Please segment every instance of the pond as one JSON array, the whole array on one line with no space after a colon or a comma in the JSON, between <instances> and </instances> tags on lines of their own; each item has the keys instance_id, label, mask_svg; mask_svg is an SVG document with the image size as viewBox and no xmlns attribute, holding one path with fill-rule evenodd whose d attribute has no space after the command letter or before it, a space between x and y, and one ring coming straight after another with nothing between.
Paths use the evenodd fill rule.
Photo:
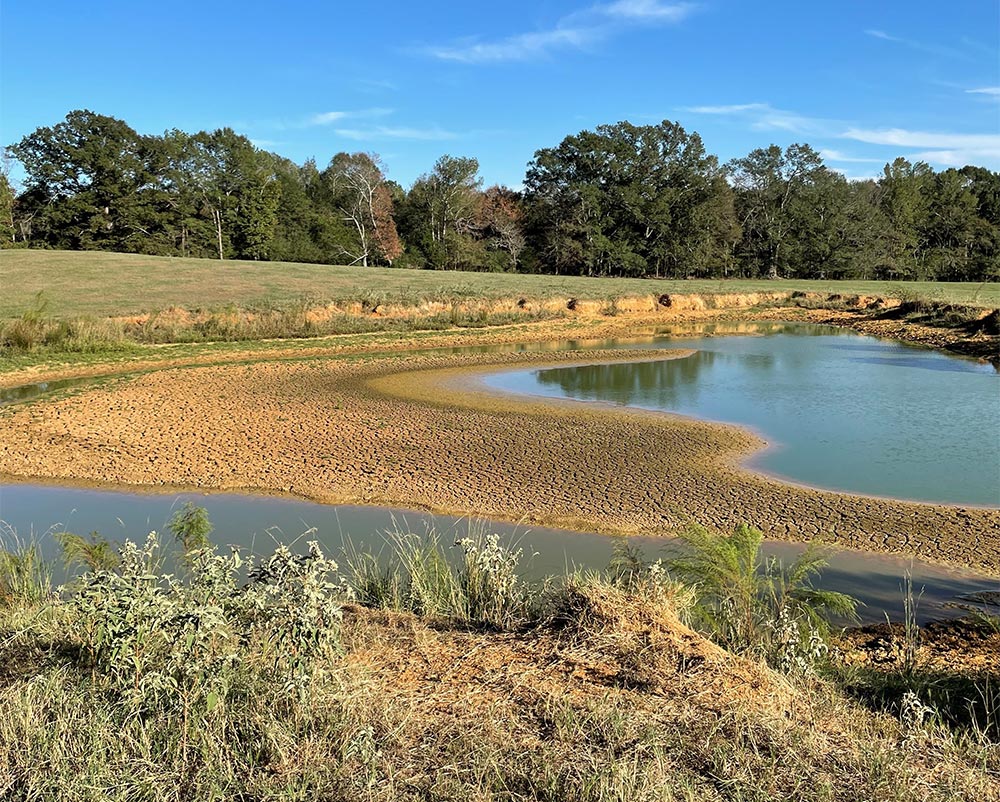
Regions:
<instances>
[{"instance_id":1,"label":"pond","mask_svg":"<svg viewBox=\"0 0 1000 802\"><path fill-rule=\"evenodd\" d=\"M992 366L918 347L870 338L832 327L782 323L707 324L694 330L650 330L635 339L589 340L448 349L448 353L624 348L691 348L697 353L681 360L499 372L486 377L485 383L496 390L636 406L741 425L757 431L769 446L749 459L748 466L796 482L851 492L966 505L1000 505L1000 380ZM317 539L340 561L345 549L386 550L386 532L436 530L447 544L473 530L488 530L523 548L526 574L535 580L577 568L605 568L612 554L613 540L600 535L478 521L384 508L321 505L275 497L233 494L157 494L83 489L49 485L11 484L0 486L0 520L24 538L37 537L49 558L58 556L53 531L98 532L113 540L142 539L150 529L164 530L174 510L188 500L206 508L216 528L213 540L266 554L278 541L303 547L308 539ZM902 616L902 577L909 572L921 597L917 615L923 620L959 613L953 603L974 593L1000 591L997 579L906 559L842 550L834 552L820 585L852 594L863 602L862 617L869 622ZM17 388L0 397L0 403L17 403L89 380ZM635 537L631 541L651 560L661 556L669 541ZM801 550L801 546L770 542L765 550L788 564Z\"/></svg>"},{"instance_id":2,"label":"pond","mask_svg":"<svg viewBox=\"0 0 1000 802\"><path fill-rule=\"evenodd\" d=\"M1000 376L991 365L918 346L877 339L830 326L753 323L750 336L721 336L663 337L635 346L642 348L696 348L690 357L669 361L557 367L552 369L505 371L487 377L485 385L497 390L640 407L740 425L758 433L769 446L749 459L746 466L796 483L852 493L959 505L1000 506Z\"/></svg>"},{"instance_id":3,"label":"pond","mask_svg":"<svg viewBox=\"0 0 1000 802\"><path fill-rule=\"evenodd\" d=\"M614 540L601 535L482 521L386 508L324 505L275 497L233 494L170 494L136 493L26 484L11 484L0 487L0 518L22 541L37 540L48 559L59 557L54 532L62 530L85 534L95 531L112 540L143 540L150 530L165 531L172 514L188 500L206 509L216 529L211 538L218 544L235 545L259 554L269 553L279 541L303 550L308 540L318 540L332 557L343 563L345 550L378 552L386 548L386 532L411 532L424 535L433 528L447 545L471 532L495 532L505 542L522 548L525 576L535 580L580 568L603 569L611 559ZM915 593L919 594L918 615L922 621L960 614L953 604L972 594L1000 591L1000 581L974 572L958 571L917 561L845 550L832 551L829 565L820 579L820 587L851 593L865 605L859 610L866 623L902 618L902 585L904 574L912 574ZM676 542L650 538L633 538L629 540L650 560L666 555ZM768 542L765 551L789 564L803 548L795 544Z\"/></svg>"}]
</instances>

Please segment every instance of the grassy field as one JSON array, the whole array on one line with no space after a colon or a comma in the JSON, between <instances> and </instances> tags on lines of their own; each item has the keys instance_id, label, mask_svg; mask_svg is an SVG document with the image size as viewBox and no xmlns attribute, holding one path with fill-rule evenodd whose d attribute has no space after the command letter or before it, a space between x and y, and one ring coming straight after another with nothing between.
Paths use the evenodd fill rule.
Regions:
<instances>
[{"instance_id":1,"label":"grassy field","mask_svg":"<svg viewBox=\"0 0 1000 802\"><path fill-rule=\"evenodd\" d=\"M99 252L0 250L0 319L19 316L34 305L36 293L43 292L48 303L47 314L58 318L87 315L98 317L148 312L175 306L190 309L211 309L231 305L243 308L280 308L307 300L318 302L365 300L412 303L428 300L452 300L501 297L607 299L621 296L672 293L734 293L795 290L847 294L913 297L986 307L1000 306L1000 284L973 284L917 282L714 280L667 280L599 278L406 270L301 264L173 258Z\"/></svg>"}]
</instances>

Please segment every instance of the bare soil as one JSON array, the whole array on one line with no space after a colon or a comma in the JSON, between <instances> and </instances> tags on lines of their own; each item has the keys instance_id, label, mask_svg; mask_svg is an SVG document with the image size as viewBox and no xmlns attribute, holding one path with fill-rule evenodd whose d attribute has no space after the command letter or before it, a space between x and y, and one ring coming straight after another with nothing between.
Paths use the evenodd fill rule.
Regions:
<instances>
[{"instance_id":1,"label":"bare soil","mask_svg":"<svg viewBox=\"0 0 1000 802\"><path fill-rule=\"evenodd\" d=\"M745 430L656 413L580 404L512 399L470 389L469 377L492 367L638 358L634 352L460 355L400 353L365 355L356 338L348 349L322 344L266 356L275 361L164 369L67 397L9 409L0 414L0 475L6 478L288 493L323 502L391 505L611 533L668 535L693 522L726 531L742 521L760 527L768 537L802 541L825 538L838 545L920 557L1000 573L1000 510L968 509L860 497L787 485L740 468L738 462L762 443ZM572 328L561 323L483 332L478 342L534 341L571 336ZM592 338L635 332L641 319L580 321L575 333ZM823 310L764 310L751 316L815 319ZM468 346L470 337L444 334L432 343L447 346L450 336ZM692 312L696 319L719 318L719 312ZM247 352L229 352L226 359L248 358ZM845 311L841 326L858 320Z\"/></svg>"}]
</instances>

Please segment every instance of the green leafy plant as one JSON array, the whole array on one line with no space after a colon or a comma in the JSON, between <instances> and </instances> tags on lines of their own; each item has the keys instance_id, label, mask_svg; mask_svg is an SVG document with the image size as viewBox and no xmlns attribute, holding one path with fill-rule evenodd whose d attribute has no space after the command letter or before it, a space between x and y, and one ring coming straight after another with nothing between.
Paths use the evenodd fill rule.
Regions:
<instances>
[{"instance_id":1,"label":"green leafy plant","mask_svg":"<svg viewBox=\"0 0 1000 802\"><path fill-rule=\"evenodd\" d=\"M304 693L310 684L317 658L336 645L345 586L333 579L338 567L311 541L307 555L296 555L283 545L265 559L246 562L246 581L242 581L243 558L236 550L224 555L210 547L189 552L189 572L184 580L158 572L160 543L154 531L141 546L129 540L120 548L118 566L83 575L70 601L76 636L91 661L96 678L140 705L170 709L211 711L235 689L247 684L249 676Z\"/></svg>"},{"instance_id":2,"label":"green leafy plant","mask_svg":"<svg viewBox=\"0 0 1000 802\"><path fill-rule=\"evenodd\" d=\"M827 563L825 555L811 545L786 569L776 558L765 558L761 552L763 533L742 524L729 536L714 534L701 527L692 527L681 538L686 551L668 562L670 571L694 590L697 602L691 613L694 623L727 649L737 653L755 653L764 656L772 665L783 670L806 669L826 653L831 621L836 618L851 619L856 615L856 601L846 594L814 588L812 581Z\"/></svg>"},{"instance_id":3,"label":"green leafy plant","mask_svg":"<svg viewBox=\"0 0 1000 802\"><path fill-rule=\"evenodd\" d=\"M524 619L527 614L527 590L517 571L523 550L502 545L497 535L473 532L453 545L461 550L457 557L442 541L439 534L433 530L424 535L397 531L388 534L389 554L385 557L349 549L346 560L350 573L350 583L355 597L361 604L377 608L403 610L426 616L448 618L477 625L504 628Z\"/></svg>"},{"instance_id":4,"label":"green leafy plant","mask_svg":"<svg viewBox=\"0 0 1000 802\"><path fill-rule=\"evenodd\" d=\"M10 605L19 602L36 602L44 599L52 593L51 566L43 559L41 549L38 543L21 539L15 530L0 521L0 604Z\"/></svg>"},{"instance_id":5,"label":"green leafy plant","mask_svg":"<svg viewBox=\"0 0 1000 802\"><path fill-rule=\"evenodd\" d=\"M112 543L95 532L86 537L69 532L57 532L55 537L61 548L63 562L66 568L82 567L91 572L102 570L111 570L119 564L119 557Z\"/></svg>"},{"instance_id":6,"label":"green leafy plant","mask_svg":"<svg viewBox=\"0 0 1000 802\"><path fill-rule=\"evenodd\" d=\"M183 507L175 512L168 525L168 529L182 548L186 556L197 550L206 548L210 543L209 537L214 528L209 519L207 509L195 505L191 502L186 502Z\"/></svg>"}]
</instances>

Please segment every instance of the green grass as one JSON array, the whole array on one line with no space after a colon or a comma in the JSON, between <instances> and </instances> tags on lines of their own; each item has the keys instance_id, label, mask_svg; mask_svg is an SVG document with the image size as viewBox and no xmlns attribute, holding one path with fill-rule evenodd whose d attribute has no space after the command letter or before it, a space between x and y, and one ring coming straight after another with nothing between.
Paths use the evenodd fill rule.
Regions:
<instances>
[{"instance_id":1,"label":"green grass","mask_svg":"<svg viewBox=\"0 0 1000 802\"><path fill-rule=\"evenodd\" d=\"M36 294L42 290L49 303L48 314L58 318L88 315L101 317L149 312L174 306L190 309L216 309L231 305L246 308L283 308L312 298L318 302L364 300L412 303L424 300L452 300L507 297L604 299L630 295L801 290L830 293L916 297L985 307L1000 306L1000 284L973 284L918 282L715 280L659 280L567 277L543 275L497 274L366 268L288 263L189 259L96 252L0 250L0 318L16 317L31 308Z\"/></svg>"}]
</instances>

